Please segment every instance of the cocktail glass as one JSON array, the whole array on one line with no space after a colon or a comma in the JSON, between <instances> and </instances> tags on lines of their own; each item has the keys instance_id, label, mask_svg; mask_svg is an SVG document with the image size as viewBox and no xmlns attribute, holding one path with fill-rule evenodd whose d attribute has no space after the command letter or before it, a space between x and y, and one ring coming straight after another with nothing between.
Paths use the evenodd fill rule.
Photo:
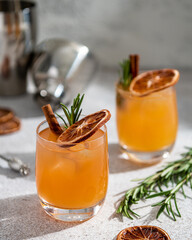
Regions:
<instances>
[{"instance_id":1,"label":"cocktail glass","mask_svg":"<svg viewBox=\"0 0 192 240\"><path fill-rule=\"evenodd\" d=\"M36 157L36 183L38 195L42 206L48 215L61 220L69 222L84 221L96 215L103 203L106 195L108 182L108 153L107 130L105 125L92 136L88 139L71 147L63 147L62 144L57 142L57 136L50 131L47 121L43 121L37 128Z\"/></svg>"},{"instance_id":2,"label":"cocktail glass","mask_svg":"<svg viewBox=\"0 0 192 240\"><path fill-rule=\"evenodd\" d=\"M116 116L118 136L120 145L124 153L124 156L139 163L155 163L167 157L173 146L176 138L178 125L178 118L176 96L176 92L174 86L150 94L146 96L140 97L133 96L129 91L125 91L118 83L116 89Z\"/></svg>"}]
</instances>

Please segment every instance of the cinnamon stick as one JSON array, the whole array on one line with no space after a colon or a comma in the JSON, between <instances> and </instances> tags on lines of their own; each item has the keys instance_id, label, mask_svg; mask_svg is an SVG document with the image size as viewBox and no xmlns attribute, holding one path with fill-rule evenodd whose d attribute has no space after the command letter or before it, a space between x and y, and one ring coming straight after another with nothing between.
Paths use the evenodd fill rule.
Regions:
<instances>
[{"instance_id":1,"label":"cinnamon stick","mask_svg":"<svg viewBox=\"0 0 192 240\"><path fill-rule=\"evenodd\" d=\"M131 70L132 78L136 77L135 76L135 57L134 56L136 55L130 55L130 66L131 64L130 68L131 66Z\"/></svg>"},{"instance_id":2,"label":"cinnamon stick","mask_svg":"<svg viewBox=\"0 0 192 240\"><path fill-rule=\"evenodd\" d=\"M139 62L140 58L139 60L139 55L135 55L135 78L139 73Z\"/></svg>"},{"instance_id":3,"label":"cinnamon stick","mask_svg":"<svg viewBox=\"0 0 192 240\"><path fill-rule=\"evenodd\" d=\"M131 67L132 78L135 78L139 73L139 55L135 54L136 55L130 55L130 59Z\"/></svg>"},{"instance_id":4,"label":"cinnamon stick","mask_svg":"<svg viewBox=\"0 0 192 240\"><path fill-rule=\"evenodd\" d=\"M47 121L49 125L51 131L57 135L59 135L63 133L63 131L56 118L54 114L50 104L46 104L48 105L44 105L42 108L43 111Z\"/></svg>"}]
</instances>

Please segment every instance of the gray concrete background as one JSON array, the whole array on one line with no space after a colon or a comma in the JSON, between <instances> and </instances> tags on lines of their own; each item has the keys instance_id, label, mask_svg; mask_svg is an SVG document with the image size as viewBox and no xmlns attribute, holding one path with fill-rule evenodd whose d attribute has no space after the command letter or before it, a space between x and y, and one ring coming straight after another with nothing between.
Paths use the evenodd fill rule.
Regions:
<instances>
[{"instance_id":1,"label":"gray concrete background","mask_svg":"<svg viewBox=\"0 0 192 240\"><path fill-rule=\"evenodd\" d=\"M99 0L95 1L87 0L58 0L56 1L48 0L35 1L38 3L39 23L39 41L48 38L56 37L76 40L89 46L98 58L102 64L110 66L117 66L117 63L127 56L130 53L139 53L141 56L141 67L146 68L173 67L182 68L192 68L192 0Z\"/></svg>"}]
</instances>

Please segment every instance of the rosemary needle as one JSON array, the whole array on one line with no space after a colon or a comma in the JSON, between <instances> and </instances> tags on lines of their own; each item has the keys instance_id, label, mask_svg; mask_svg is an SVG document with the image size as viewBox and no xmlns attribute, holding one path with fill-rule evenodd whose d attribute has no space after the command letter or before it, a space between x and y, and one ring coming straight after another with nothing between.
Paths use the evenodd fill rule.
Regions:
<instances>
[{"instance_id":1,"label":"rosemary needle","mask_svg":"<svg viewBox=\"0 0 192 240\"><path fill-rule=\"evenodd\" d=\"M134 217L138 217L140 216L131 209L132 205L137 204L141 200L163 196L163 200L152 205L154 207L159 207L156 217L157 219L165 210L172 219L176 221L176 217L182 217L177 204L177 200L176 196L179 191L186 197L183 186L186 185L192 189L192 148L186 148L188 151L185 153L181 154L181 159L168 163L166 167L152 175L146 178L142 181L136 187L129 189L126 193L117 210L117 213L121 213L131 219ZM168 190L163 191L162 187L166 187ZM168 188L172 182L172 188L168 189Z\"/></svg>"},{"instance_id":2,"label":"rosemary needle","mask_svg":"<svg viewBox=\"0 0 192 240\"><path fill-rule=\"evenodd\" d=\"M81 97L79 93L75 99L74 97L73 103L70 110L69 108L68 110L67 106L61 103L61 106L66 117L66 120L61 116L58 114L56 115L64 122L65 128L67 128L73 124L78 121L82 111L81 107L80 109L84 96L84 93Z\"/></svg>"},{"instance_id":3,"label":"rosemary needle","mask_svg":"<svg viewBox=\"0 0 192 240\"><path fill-rule=\"evenodd\" d=\"M122 60L124 61L120 63L121 70L120 73L120 83L122 84L123 88L125 88L129 87L130 84L132 80L131 67L131 63L129 59L125 59L127 60Z\"/></svg>"}]
</instances>

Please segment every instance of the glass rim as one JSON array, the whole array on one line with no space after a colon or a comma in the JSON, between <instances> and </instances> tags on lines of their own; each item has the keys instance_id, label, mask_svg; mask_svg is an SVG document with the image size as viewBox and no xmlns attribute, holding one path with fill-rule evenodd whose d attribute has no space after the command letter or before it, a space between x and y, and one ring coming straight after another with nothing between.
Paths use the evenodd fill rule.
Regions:
<instances>
[{"instance_id":1,"label":"glass rim","mask_svg":"<svg viewBox=\"0 0 192 240\"><path fill-rule=\"evenodd\" d=\"M36 129L36 137L37 137L42 140L42 141L50 144L59 146L63 144L61 142L61 144L57 142L50 141L46 139L45 139L39 135L40 132L39 131L40 127L44 124L46 123L48 124L47 120L43 120L43 121L39 123ZM97 130L97 132L100 128L103 132L104 130L104 135L98 137L98 138L91 140L89 140L89 143L94 143L92 142L98 141L98 140L103 138L107 131L107 128L105 123L104 125ZM83 142L75 143L73 144L75 145L68 147L64 148L66 149L71 148L79 144L81 144L89 139L88 137L87 139L82 141ZM60 117L55 117L58 118ZM103 131L102 129L103 127Z\"/></svg>"}]
</instances>

